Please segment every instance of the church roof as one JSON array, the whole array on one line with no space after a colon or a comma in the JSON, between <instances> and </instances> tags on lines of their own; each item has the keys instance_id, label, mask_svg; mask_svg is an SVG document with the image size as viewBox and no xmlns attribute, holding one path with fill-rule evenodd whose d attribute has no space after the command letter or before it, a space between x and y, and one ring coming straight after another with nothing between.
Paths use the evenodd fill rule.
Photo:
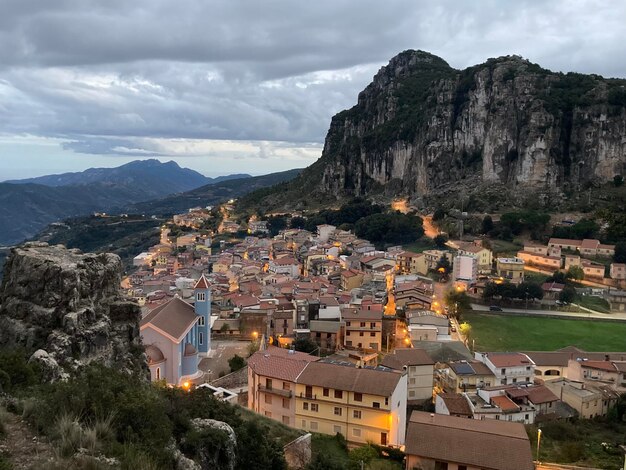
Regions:
<instances>
[{"instance_id":1,"label":"church roof","mask_svg":"<svg viewBox=\"0 0 626 470\"><path fill-rule=\"evenodd\" d=\"M194 287L194 289L209 289L209 285L207 280L204 275L203 273L200 278L197 282Z\"/></svg>"},{"instance_id":2,"label":"church roof","mask_svg":"<svg viewBox=\"0 0 626 470\"><path fill-rule=\"evenodd\" d=\"M145 352L147 356L148 362L150 365L159 363L165 361L164 355L160 349L154 345L146 346Z\"/></svg>"},{"instance_id":3,"label":"church roof","mask_svg":"<svg viewBox=\"0 0 626 470\"><path fill-rule=\"evenodd\" d=\"M194 307L178 297L174 297L172 300L156 308L149 313L141 320L140 325L141 329L152 326L179 341L196 322L199 317L195 312Z\"/></svg>"}]
</instances>

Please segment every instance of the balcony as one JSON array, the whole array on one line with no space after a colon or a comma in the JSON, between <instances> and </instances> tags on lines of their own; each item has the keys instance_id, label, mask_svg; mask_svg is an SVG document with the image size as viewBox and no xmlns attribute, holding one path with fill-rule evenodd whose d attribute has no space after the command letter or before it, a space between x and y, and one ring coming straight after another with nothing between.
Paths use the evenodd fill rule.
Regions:
<instances>
[{"instance_id":1,"label":"balcony","mask_svg":"<svg viewBox=\"0 0 626 470\"><path fill-rule=\"evenodd\" d=\"M283 397L288 398L292 398L293 394L292 390L288 390L269 388L267 387L259 384L258 386L258 390L262 392L272 394Z\"/></svg>"},{"instance_id":2,"label":"balcony","mask_svg":"<svg viewBox=\"0 0 626 470\"><path fill-rule=\"evenodd\" d=\"M302 393L302 391L299 395L300 398L303 398L313 400L317 400L317 396L316 394L308 393Z\"/></svg>"}]
</instances>

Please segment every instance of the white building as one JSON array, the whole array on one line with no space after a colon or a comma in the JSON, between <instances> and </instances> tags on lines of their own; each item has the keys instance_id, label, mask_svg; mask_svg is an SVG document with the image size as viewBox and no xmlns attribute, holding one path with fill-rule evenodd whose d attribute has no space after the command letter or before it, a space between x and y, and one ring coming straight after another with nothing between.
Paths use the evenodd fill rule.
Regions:
<instances>
[{"instance_id":1,"label":"white building","mask_svg":"<svg viewBox=\"0 0 626 470\"><path fill-rule=\"evenodd\" d=\"M453 267L453 272L454 280L463 282L469 284L475 283L478 277L478 259L476 256L464 255L458 255L454 258Z\"/></svg>"},{"instance_id":2,"label":"white building","mask_svg":"<svg viewBox=\"0 0 626 470\"><path fill-rule=\"evenodd\" d=\"M515 352L509 353L491 352L485 353L475 352L475 358L483 363L489 368L496 378L496 385L506 385L516 383L532 383L535 372L535 364L526 354Z\"/></svg>"}]
</instances>

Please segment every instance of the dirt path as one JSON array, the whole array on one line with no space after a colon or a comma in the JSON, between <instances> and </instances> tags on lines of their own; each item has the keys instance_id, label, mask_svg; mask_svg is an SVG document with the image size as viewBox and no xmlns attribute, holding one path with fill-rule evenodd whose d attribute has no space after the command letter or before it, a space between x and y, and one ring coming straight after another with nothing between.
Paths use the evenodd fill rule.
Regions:
<instances>
[{"instance_id":1,"label":"dirt path","mask_svg":"<svg viewBox=\"0 0 626 470\"><path fill-rule=\"evenodd\" d=\"M14 470L35 470L43 467L43 465L54 457L54 450L45 437L37 435L27 424L22 421L20 417L0 409L6 433L5 437L0 440L0 453L10 461Z\"/></svg>"}]
</instances>

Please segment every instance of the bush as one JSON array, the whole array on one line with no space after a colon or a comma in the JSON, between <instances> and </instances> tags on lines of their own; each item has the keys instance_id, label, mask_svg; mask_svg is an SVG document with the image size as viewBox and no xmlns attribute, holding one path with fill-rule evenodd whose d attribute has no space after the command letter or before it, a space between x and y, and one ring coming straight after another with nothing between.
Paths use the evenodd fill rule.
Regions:
<instances>
[{"instance_id":1,"label":"bush","mask_svg":"<svg viewBox=\"0 0 626 470\"><path fill-rule=\"evenodd\" d=\"M229 367L231 372L234 372L243 368L246 364L246 362L244 358L236 354L232 357L232 358L228 360Z\"/></svg>"},{"instance_id":2,"label":"bush","mask_svg":"<svg viewBox=\"0 0 626 470\"><path fill-rule=\"evenodd\" d=\"M39 368L33 364L28 364L25 352L21 350L5 350L0 352L0 385L2 385L2 391L11 392L17 389L25 388L36 384L39 380Z\"/></svg>"}]
</instances>

